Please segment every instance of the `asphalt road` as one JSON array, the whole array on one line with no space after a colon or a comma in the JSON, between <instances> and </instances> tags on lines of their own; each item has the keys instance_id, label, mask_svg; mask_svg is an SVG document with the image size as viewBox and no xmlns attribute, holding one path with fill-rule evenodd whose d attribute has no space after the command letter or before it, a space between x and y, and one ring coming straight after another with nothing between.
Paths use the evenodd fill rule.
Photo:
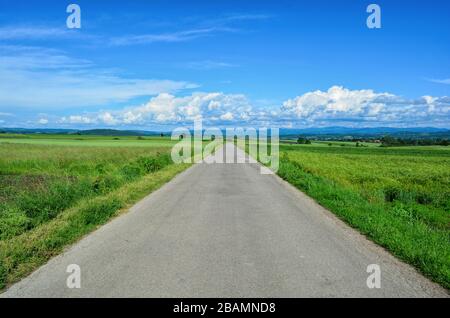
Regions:
<instances>
[{"instance_id":1,"label":"asphalt road","mask_svg":"<svg viewBox=\"0 0 450 318\"><path fill-rule=\"evenodd\" d=\"M235 164L202 164L195 165L133 207L130 212L115 219L76 244L1 295L5 297L327 297L411 297L448 296L447 292L357 233L306 196L275 176L260 174L260 167L257 163ZM78 264L81 270L81 289L69 289L65 281L69 275L66 271L69 264ZM366 271L368 264L379 264L381 271L381 288L369 289L366 282L369 275ZM227 152L234 151L234 146L227 144ZM238 156L244 156L239 149Z\"/></svg>"}]
</instances>

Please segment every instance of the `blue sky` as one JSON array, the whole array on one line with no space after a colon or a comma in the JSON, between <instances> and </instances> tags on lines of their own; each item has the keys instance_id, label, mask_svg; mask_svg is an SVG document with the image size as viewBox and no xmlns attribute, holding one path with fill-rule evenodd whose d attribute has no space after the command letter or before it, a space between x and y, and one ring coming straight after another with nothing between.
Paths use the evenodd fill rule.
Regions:
<instances>
[{"instance_id":1,"label":"blue sky","mask_svg":"<svg viewBox=\"0 0 450 318\"><path fill-rule=\"evenodd\" d=\"M306 127L341 126L359 127L392 126L398 127L429 126L450 128L450 3L446 1L371 1L351 0L329 1L221 1L98 1L48 1L0 0L0 127L37 127L158 129L187 125L200 118L209 126L272 126L301 128ZM371 2L381 6L382 29L368 29L366 8ZM71 2L81 6L81 30L68 29L66 8Z\"/></svg>"}]
</instances>

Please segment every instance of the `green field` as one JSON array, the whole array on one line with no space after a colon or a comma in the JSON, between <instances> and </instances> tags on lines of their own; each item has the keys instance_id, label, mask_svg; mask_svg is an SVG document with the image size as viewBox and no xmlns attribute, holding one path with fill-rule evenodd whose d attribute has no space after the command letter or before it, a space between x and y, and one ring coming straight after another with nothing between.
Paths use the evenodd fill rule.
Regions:
<instances>
[{"instance_id":1,"label":"green field","mask_svg":"<svg viewBox=\"0 0 450 318\"><path fill-rule=\"evenodd\" d=\"M170 151L175 142L168 138L154 137L108 137L65 135L0 135L0 289L28 274L64 248L126 209L134 203L169 180L190 165L172 165ZM355 143L323 141L309 145L281 144L279 175L329 209L346 222L444 286L450 289L450 148L439 146L389 148L373 144L355 148Z\"/></svg>"},{"instance_id":2,"label":"green field","mask_svg":"<svg viewBox=\"0 0 450 318\"><path fill-rule=\"evenodd\" d=\"M390 250L394 254L413 265L425 274L450 289L450 148L438 146L389 148L372 146L358 148L349 144L341 147L338 142L329 147L327 141L310 145L280 145L280 168L277 174L309 195L322 205L328 208L341 218L376 242Z\"/></svg>"},{"instance_id":3,"label":"green field","mask_svg":"<svg viewBox=\"0 0 450 318\"><path fill-rule=\"evenodd\" d=\"M66 136L43 136L1 135L0 140L0 288L4 287L27 274L62 250L64 246L77 240L170 179L189 165L173 165L170 156L170 151L174 142L167 138L155 137L148 138L124 137Z\"/></svg>"},{"instance_id":4,"label":"green field","mask_svg":"<svg viewBox=\"0 0 450 318\"><path fill-rule=\"evenodd\" d=\"M355 147L356 143L355 142L345 141L313 141L312 144L317 147L319 146L326 147L332 146L333 147L337 146L344 147ZM366 142L359 142L359 144L363 147L380 147L380 143ZM280 140L280 144L291 144L295 145L298 143L294 140Z\"/></svg>"},{"instance_id":5,"label":"green field","mask_svg":"<svg viewBox=\"0 0 450 318\"><path fill-rule=\"evenodd\" d=\"M26 135L4 134L0 136L0 143L5 144L11 143L16 144L47 145L58 146L75 146L86 147L90 146L111 147L157 147L155 146L166 147L172 145L175 143L167 137L115 137L93 136L60 135Z\"/></svg>"}]
</instances>

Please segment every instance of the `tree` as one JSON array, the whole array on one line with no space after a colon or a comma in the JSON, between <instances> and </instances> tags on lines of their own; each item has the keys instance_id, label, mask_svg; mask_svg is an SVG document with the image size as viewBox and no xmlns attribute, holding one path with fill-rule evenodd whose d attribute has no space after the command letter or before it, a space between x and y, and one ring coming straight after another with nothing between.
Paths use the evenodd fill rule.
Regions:
<instances>
[{"instance_id":1,"label":"tree","mask_svg":"<svg viewBox=\"0 0 450 318\"><path fill-rule=\"evenodd\" d=\"M443 146L449 146L450 144L449 140L442 140L439 144Z\"/></svg>"},{"instance_id":2,"label":"tree","mask_svg":"<svg viewBox=\"0 0 450 318\"><path fill-rule=\"evenodd\" d=\"M399 143L397 139L388 135L381 138L382 146L387 147L392 146L399 145Z\"/></svg>"},{"instance_id":3,"label":"tree","mask_svg":"<svg viewBox=\"0 0 450 318\"><path fill-rule=\"evenodd\" d=\"M299 136L298 140L297 138L297 143L300 144L311 144L311 141L306 138Z\"/></svg>"}]
</instances>

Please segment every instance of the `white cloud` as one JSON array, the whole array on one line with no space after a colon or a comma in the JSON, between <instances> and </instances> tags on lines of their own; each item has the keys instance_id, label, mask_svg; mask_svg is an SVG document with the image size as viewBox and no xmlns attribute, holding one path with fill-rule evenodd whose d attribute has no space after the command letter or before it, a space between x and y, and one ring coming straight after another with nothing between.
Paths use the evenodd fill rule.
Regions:
<instances>
[{"instance_id":1,"label":"white cloud","mask_svg":"<svg viewBox=\"0 0 450 318\"><path fill-rule=\"evenodd\" d=\"M236 32L241 30L233 26L242 22L252 20L262 20L270 18L270 16L261 14L234 14L209 19L206 17L191 17L175 23L169 23L169 25L184 25L183 29L165 32L159 32L143 34L132 34L109 37L105 35L100 35L90 34L74 29L67 29L63 24L57 27L41 25L12 25L0 27L0 40L5 41L28 40L44 40L46 41L66 39L70 40L77 39L81 39L89 41L90 45L104 45L119 46L145 44L160 42L172 43L188 41L224 33ZM162 23L167 26L167 20Z\"/></svg>"},{"instance_id":2,"label":"white cloud","mask_svg":"<svg viewBox=\"0 0 450 318\"><path fill-rule=\"evenodd\" d=\"M61 50L39 47L27 46L5 45L0 45L0 70L53 70L62 69L66 70L73 69L80 69L92 67L93 63L87 60L69 57Z\"/></svg>"},{"instance_id":3,"label":"white cloud","mask_svg":"<svg viewBox=\"0 0 450 318\"><path fill-rule=\"evenodd\" d=\"M142 106L127 110L125 113L127 118L132 117L141 120L153 120L157 122L185 122L192 121L196 119L202 119L206 121L216 118L221 118L227 120L233 119L233 113L247 113L251 111L251 107L250 103L244 95L236 94L226 94L215 92L213 93L196 93L183 97L178 97L168 94L161 94L153 98L146 104Z\"/></svg>"},{"instance_id":4,"label":"white cloud","mask_svg":"<svg viewBox=\"0 0 450 318\"><path fill-rule=\"evenodd\" d=\"M90 116L74 115L70 115L72 116L66 116L62 117L59 123L78 124L94 124L98 123L97 118L93 117L92 119Z\"/></svg>"},{"instance_id":5,"label":"white cloud","mask_svg":"<svg viewBox=\"0 0 450 318\"><path fill-rule=\"evenodd\" d=\"M389 97L393 95L384 93L378 94L371 90L351 90L338 86L333 86L328 91L324 92L320 90L306 93L293 99L289 99L283 103L283 108L294 113L300 118L309 118L319 116L334 116L340 113L348 116L368 112L375 114L382 110L383 104L375 101L379 97Z\"/></svg>"},{"instance_id":6,"label":"white cloud","mask_svg":"<svg viewBox=\"0 0 450 318\"><path fill-rule=\"evenodd\" d=\"M112 114L108 112L103 112L105 113L101 113L98 118L104 123L108 125L116 125L118 122L116 118L114 118Z\"/></svg>"},{"instance_id":7,"label":"white cloud","mask_svg":"<svg viewBox=\"0 0 450 318\"><path fill-rule=\"evenodd\" d=\"M155 124L180 125L191 124L196 119L202 119L205 125L220 126L220 125L298 127L313 126L332 126L336 125L360 127L367 126L432 126L447 127L450 120L450 98L426 96L415 99L407 99L388 93L378 93L372 90L351 90L336 85L325 91L317 91L309 92L286 101L279 108L267 107L255 107L243 94L226 94L218 92L207 93L199 92L184 96L177 96L167 93L162 93L152 98L144 105L118 110L72 116L61 121L68 123L101 124L111 126L142 126Z\"/></svg>"},{"instance_id":8,"label":"white cloud","mask_svg":"<svg viewBox=\"0 0 450 318\"><path fill-rule=\"evenodd\" d=\"M38 120L38 123L42 125L44 125L48 124L49 120L48 122L48 119L44 118L42 118Z\"/></svg>"},{"instance_id":9,"label":"white cloud","mask_svg":"<svg viewBox=\"0 0 450 318\"><path fill-rule=\"evenodd\" d=\"M329 124L339 124L352 122L357 125L363 122L373 122L378 125L389 124L414 125L419 124L442 125L449 122L450 110L450 103L448 97L438 97L426 96L416 99L408 99L388 93L378 93L371 90L352 90L339 86L334 86L326 91L317 91L309 92L288 100L283 103L282 111L284 116L290 115L297 119L298 122L305 124L312 124L316 123Z\"/></svg>"},{"instance_id":10,"label":"white cloud","mask_svg":"<svg viewBox=\"0 0 450 318\"><path fill-rule=\"evenodd\" d=\"M55 116L50 118L44 114L40 114L34 122L45 116L47 121L67 126L87 126L143 127L147 128L153 125L191 125L195 119L202 119L205 126L254 126L300 127L347 126L357 127L392 126L400 127L411 126L422 126L449 127L450 119L450 97L425 96L414 99L409 99L389 93L381 93L370 89L358 90L353 90L338 86L334 86L325 91L312 91L287 100L277 107L275 101L268 104L253 104L244 94L227 94L220 92L196 92L189 95L177 95L166 92L159 93L140 106L127 107L120 109L109 109L66 115L55 121Z\"/></svg>"},{"instance_id":11,"label":"white cloud","mask_svg":"<svg viewBox=\"0 0 450 318\"><path fill-rule=\"evenodd\" d=\"M208 27L204 28L193 29L168 33L145 34L137 35L130 35L117 37L113 37L110 41L110 45L117 46L131 45L144 44L148 44L158 42L183 42L196 39L198 38L210 36L217 33L230 32L236 31L236 29L225 27Z\"/></svg>"},{"instance_id":12,"label":"white cloud","mask_svg":"<svg viewBox=\"0 0 450 318\"><path fill-rule=\"evenodd\" d=\"M190 62L186 64L186 67L191 69L200 70L212 70L216 69L233 68L240 66L235 64L224 62L214 61L208 60L204 60L206 61L200 61Z\"/></svg>"},{"instance_id":13,"label":"white cloud","mask_svg":"<svg viewBox=\"0 0 450 318\"><path fill-rule=\"evenodd\" d=\"M436 83L443 84L450 84L450 79L429 79L429 81Z\"/></svg>"},{"instance_id":14,"label":"white cloud","mask_svg":"<svg viewBox=\"0 0 450 318\"><path fill-rule=\"evenodd\" d=\"M227 15L210 19L201 16L198 22L199 17L189 17L191 27L186 29L177 31L161 33L138 34L114 37L109 41L110 45L116 46L148 44L159 42L173 43L174 42L183 42L211 36L223 33L238 32L240 29L233 26L246 21L257 20L264 20L269 18L272 16L261 14L235 14L231 15ZM196 23L192 24L196 19ZM181 24L181 20L177 22Z\"/></svg>"},{"instance_id":15,"label":"white cloud","mask_svg":"<svg viewBox=\"0 0 450 318\"><path fill-rule=\"evenodd\" d=\"M230 121L234 119L234 115L230 112L226 112L226 113L220 116L220 119L228 121Z\"/></svg>"},{"instance_id":16,"label":"white cloud","mask_svg":"<svg viewBox=\"0 0 450 318\"><path fill-rule=\"evenodd\" d=\"M90 61L74 59L60 51L26 47L0 46L0 108L5 107L21 107L31 109L36 108L40 110L75 107L97 106L126 101L139 96L150 96L165 92L175 92L179 90L198 87L191 83L180 81L129 78L123 77L113 72L95 68Z\"/></svg>"},{"instance_id":17,"label":"white cloud","mask_svg":"<svg viewBox=\"0 0 450 318\"><path fill-rule=\"evenodd\" d=\"M226 121L238 120L245 121L250 120L252 109L250 103L244 95L236 94L226 94L218 92L210 93L204 93L198 92L187 96L179 97L166 93L162 93L152 98L145 104L140 106L127 108L122 110L72 116L62 118L60 122L71 123L92 123L96 124L100 123L108 125L143 125L151 123L170 124L179 124L192 122L196 119L203 119L205 123L216 124L219 120Z\"/></svg>"},{"instance_id":18,"label":"white cloud","mask_svg":"<svg viewBox=\"0 0 450 318\"><path fill-rule=\"evenodd\" d=\"M0 40L14 40L21 39L19 40L28 39L43 39L60 38L64 37L73 36L75 32L71 32L66 28L37 27L33 26L9 26L5 27L0 27Z\"/></svg>"}]
</instances>

